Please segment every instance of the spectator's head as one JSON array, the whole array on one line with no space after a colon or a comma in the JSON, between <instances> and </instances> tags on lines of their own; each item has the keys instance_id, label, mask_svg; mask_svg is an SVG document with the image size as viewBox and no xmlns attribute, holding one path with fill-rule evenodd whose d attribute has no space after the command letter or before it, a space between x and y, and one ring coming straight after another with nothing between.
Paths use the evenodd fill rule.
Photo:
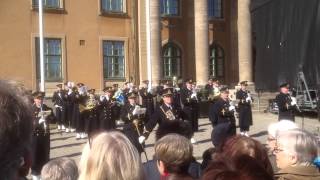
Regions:
<instances>
[{"instance_id":1,"label":"spectator's head","mask_svg":"<svg viewBox=\"0 0 320 180\"><path fill-rule=\"evenodd\" d=\"M268 155L267 151L263 145L259 142L249 137L243 136L238 135L230 138L221 146L221 150L220 151L224 156L229 157L233 159L235 159L242 155L248 155L254 158L260 163L261 163L263 167L267 170L270 175L273 175L273 171L272 166L268 157Z\"/></svg>"},{"instance_id":2,"label":"spectator's head","mask_svg":"<svg viewBox=\"0 0 320 180\"><path fill-rule=\"evenodd\" d=\"M143 175L142 166L139 154L135 147L131 143L127 137L119 132L114 131L110 132L104 132L94 137L90 144L88 142L86 145L83 152L80 163L80 180L94 179L97 180L139 180L143 179Z\"/></svg>"},{"instance_id":3,"label":"spectator's head","mask_svg":"<svg viewBox=\"0 0 320 180\"><path fill-rule=\"evenodd\" d=\"M203 160L201 165L201 169L204 170L212 160L216 159L214 158L217 153L216 152L216 148L211 147L211 148L208 149L203 152L202 157Z\"/></svg>"},{"instance_id":4,"label":"spectator's head","mask_svg":"<svg viewBox=\"0 0 320 180\"><path fill-rule=\"evenodd\" d=\"M52 160L45 164L45 166L43 166L41 173L41 179L44 180L77 180L78 178L78 169L76 164L75 161L69 158L63 157L64 158L60 158Z\"/></svg>"},{"instance_id":5,"label":"spectator's head","mask_svg":"<svg viewBox=\"0 0 320 180\"><path fill-rule=\"evenodd\" d=\"M157 160L157 163L160 174L163 175L168 173L171 174L188 174L188 168L193 159L192 155L193 151L193 149L192 144L191 144L189 139L188 139L183 136L176 134L168 134L157 141L155 145L155 156Z\"/></svg>"},{"instance_id":6,"label":"spectator's head","mask_svg":"<svg viewBox=\"0 0 320 180\"><path fill-rule=\"evenodd\" d=\"M21 167L25 166L27 156L29 151L32 131L32 114L30 101L30 97L26 95L27 93L24 88L16 83L7 81L0 80L0 173L2 179L14 179L14 178Z\"/></svg>"},{"instance_id":7,"label":"spectator's head","mask_svg":"<svg viewBox=\"0 0 320 180\"><path fill-rule=\"evenodd\" d=\"M175 133L185 137L188 139L191 139L192 135L192 130L189 124L183 121L178 120L174 120L172 121L168 121L161 123L161 124L156 132L156 140L158 140L166 135L171 133Z\"/></svg>"},{"instance_id":8,"label":"spectator's head","mask_svg":"<svg viewBox=\"0 0 320 180\"><path fill-rule=\"evenodd\" d=\"M299 129L295 129L293 130L284 131L278 133L276 146L274 150L276 157L276 161L278 168L282 169L291 166L303 165L307 166L312 164L313 161L316 157L318 153L318 146L316 138L310 133L306 131Z\"/></svg>"},{"instance_id":9,"label":"spectator's head","mask_svg":"<svg viewBox=\"0 0 320 180\"><path fill-rule=\"evenodd\" d=\"M203 175L202 180L233 180L237 179L238 180L271 180L273 179L271 175L264 169L258 161L250 156L246 155L242 155L234 159L228 158L230 157L221 156L217 156L215 160L211 161L207 168L204 172Z\"/></svg>"},{"instance_id":10,"label":"spectator's head","mask_svg":"<svg viewBox=\"0 0 320 180\"><path fill-rule=\"evenodd\" d=\"M276 137L277 133L285 131L292 129L294 129L298 128L297 124L289 120L280 120L279 122L270 124L268 127L268 136L267 143L269 147L270 150L273 151L276 143Z\"/></svg>"}]
</instances>

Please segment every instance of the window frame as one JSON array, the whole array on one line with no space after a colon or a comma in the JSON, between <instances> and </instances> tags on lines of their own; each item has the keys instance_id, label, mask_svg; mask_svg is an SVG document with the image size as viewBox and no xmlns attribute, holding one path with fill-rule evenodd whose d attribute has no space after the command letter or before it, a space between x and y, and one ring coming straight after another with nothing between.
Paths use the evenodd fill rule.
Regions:
<instances>
[{"instance_id":1,"label":"window frame","mask_svg":"<svg viewBox=\"0 0 320 180\"><path fill-rule=\"evenodd\" d=\"M162 75L163 79L171 79L175 76L179 76L181 75L181 66L182 56L182 52L181 48L175 43L173 42L169 42L165 44L162 47L161 57L162 61ZM171 47L172 47L176 49L178 55L170 58L174 58L177 60L176 63L176 71L177 69L176 75L173 74L173 72L171 72L171 76L166 76L166 68L165 70L166 64L165 59L169 58L171 57L169 56L165 56L165 49ZM172 67L172 62L171 61L171 65ZM174 68L170 68L172 69Z\"/></svg>"},{"instance_id":2,"label":"window frame","mask_svg":"<svg viewBox=\"0 0 320 180\"><path fill-rule=\"evenodd\" d=\"M51 13L65 13L65 0L56 0L59 1L59 7L54 7L46 6L46 4L43 4L43 6L44 12ZM32 3L32 9L38 11L39 9L38 2L36 5L35 3L39 1L37 0L33 0L31 1ZM45 1L46 3L46 0Z\"/></svg>"},{"instance_id":3,"label":"window frame","mask_svg":"<svg viewBox=\"0 0 320 180\"><path fill-rule=\"evenodd\" d=\"M221 45L215 42L211 44L209 48L209 76L215 77L218 78L223 78L225 75L225 57L226 57L224 49ZM215 54L215 56L212 56L212 53L213 49L216 49ZM218 51L219 50L221 50L222 55L220 57ZM223 72L221 74L218 72L219 70ZM222 61L219 65L219 60ZM212 67L214 66L214 72L213 69L210 67ZM214 64L212 62L214 58ZM223 68L220 68L221 67ZM212 72L214 73L211 73Z\"/></svg>"},{"instance_id":4,"label":"window frame","mask_svg":"<svg viewBox=\"0 0 320 180\"><path fill-rule=\"evenodd\" d=\"M162 13L163 10L162 1L165 1L163 0L160 0L160 16L163 18L167 18L174 17L172 18L177 17L181 17L181 6L182 6L181 2L182 4L181 0L176 0L177 2L178 7L177 8L177 14L168 14ZM165 0L166 1L172 1L170 0Z\"/></svg>"},{"instance_id":5,"label":"window frame","mask_svg":"<svg viewBox=\"0 0 320 180\"><path fill-rule=\"evenodd\" d=\"M63 46L64 41L62 38L58 37L44 37L44 48L45 48L46 47L46 43L48 43L48 40L59 40L60 42L60 53L59 55L51 54L45 54L48 52L44 49L44 55L45 77L45 82L62 82L64 79L64 49L64 44ZM53 57L55 56L59 56L60 58L60 73L59 78L48 78L47 73L49 68L47 68L49 63L48 59L50 58L48 57ZM40 79L40 64L39 37L35 37L34 39L35 47L35 64L36 72L35 76L37 81L41 80Z\"/></svg>"},{"instance_id":6,"label":"window frame","mask_svg":"<svg viewBox=\"0 0 320 180\"><path fill-rule=\"evenodd\" d=\"M218 0L208 0L208 19L211 20L224 20L224 0L220 0L220 7L221 5L220 10L220 17L216 16L214 16L215 12L215 10L214 6L212 7L213 11L213 15L210 15L209 1L213 1L213 5L216 3L214 2Z\"/></svg>"},{"instance_id":7,"label":"window frame","mask_svg":"<svg viewBox=\"0 0 320 180\"><path fill-rule=\"evenodd\" d=\"M122 2L122 11L114 11L112 10L110 11L106 9L104 9L102 5L103 5L103 1L110 1L108 0L99 0L100 14L100 15L105 16L123 17L127 17L128 16L127 11L127 0L121 0ZM111 1L113 0L109 0Z\"/></svg>"},{"instance_id":8,"label":"window frame","mask_svg":"<svg viewBox=\"0 0 320 180\"><path fill-rule=\"evenodd\" d=\"M102 58L102 73L103 79L104 81L109 80L117 80L122 81L126 79L126 58L127 58L126 54L127 49L126 44L126 40L120 39L103 39L101 40ZM105 64L105 58L110 57L110 56L105 55L104 50L104 46L105 42L113 42L111 43L122 42L123 44L123 48L122 46L123 51L122 53L123 59L123 63L122 61L123 67L122 66L123 73L122 71L123 75L122 77L118 77L112 76L111 77L107 74L109 73L108 69L104 66L109 64L108 63L107 61ZM105 75L106 73L106 77Z\"/></svg>"}]
</instances>

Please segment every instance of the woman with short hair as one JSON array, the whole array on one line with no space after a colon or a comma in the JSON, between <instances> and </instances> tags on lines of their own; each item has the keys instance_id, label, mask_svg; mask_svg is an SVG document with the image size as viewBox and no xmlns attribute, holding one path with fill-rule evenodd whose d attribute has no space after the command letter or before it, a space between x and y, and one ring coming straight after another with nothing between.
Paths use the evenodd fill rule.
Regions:
<instances>
[{"instance_id":1,"label":"woman with short hair","mask_svg":"<svg viewBox=\"0 0 320 180\"><path fill-rule=\"evenodd\" d=\"M174 179L176 180L181 179L188 180L193 178L188 174L188 169L193 157L192 158L193 149L192 145L188 139L180 135L176 134L168 134L157 141L155 145L155 156L157 159L157 163L158 169L161 175L161 179Z\"/></svg>"},{"instance_id":2,"label":"woman with short hair","mask_svg":"<svg viewBox=\"0 0 320 180\"><path fill-rule=\"evenodd\" d=\"M80 175L79 180L90 180L88 179L97 180L143 180L143 173L142 166L139 154L135 147L131 143L127 137L121 133L116 131L109 132L104 132L94 137L90 142L85 145L83 153L81 158L80 165Z\"/></svg>"},{"instance_id":3,"label":"woman with short hair","mask_svg":"<svg viewBox=\"0 0 320 180\"><path fill-rule=\"evenodd\" d=\"M316 139L313 135L306 131L299 129L290 130L277 133L277 140L274 152L276 156L276 163L280 171L275 175L276 179L285 180L293 180L297 179L302 180L306 179L307 180L320 179L320 175L319 171L316 166L313 165L313 160L317 157L319 145Z\"/></svg>"}]
</instances>

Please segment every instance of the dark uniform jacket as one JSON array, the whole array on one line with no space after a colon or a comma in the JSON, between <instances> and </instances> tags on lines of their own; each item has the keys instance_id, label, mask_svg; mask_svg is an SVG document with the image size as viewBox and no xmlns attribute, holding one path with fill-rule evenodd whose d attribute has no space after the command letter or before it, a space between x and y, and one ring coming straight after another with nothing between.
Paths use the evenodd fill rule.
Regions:
<instances>
[{"instance_id":1,"label":"dark uniform jacket","mask_svg":"<svg viewBox=\"0 0 320 180\"><path fill-rule=\"evenodd\" d=\"M50 139L49 122L54 119L54 116L52 112L52 109L47 106L44 103L41 108L37 107L34 103L32 109L34 113L33 124L34 130L33 128L32 145L32 164L31 171L32 169L32 174L40 174L42 167L49 161L50 143ZM48 116L45 120L46 127L45 128L44 123L39 123L40 118L39 114L41 111L42 108L42 111L51 111L51 115Z\"/></svg>"},{"instance_id":2,"label":"dark uniform jacket","mask_svg":"<svg viewBox=\"0 0 320 180\"><path fill-rule=\"evenodd\" d=\"M181 88L180 94L181 102L183 107L183 111L193 130L193 131L197 131L198 129L198 99L197 101L196 97L191 97L192 93L193 94L192 90L186 89L188 88L183 88L182 90Z\"/></svg>"},{"instance_id":3,"label":"dark uniform jacket","mask_svg":"<svg viewBox=\"0 0 320 180\"><path fill-rule=\"evenodd\" d=\"M239 101L238 105L239 111L239 126L242 127L250 127L248 126L252 125L252 118L251 103L246 101L246 100L248 96L248 91L245 91L241 89L236 93L236 97Z\"/></svg>"},{"instance_id":4,"label":"dark uniform jacket","mask_svg":"<svg viewBox=\"0 0 320 180\"><path fill-rule=\"evenodd\" d=\"M70 104L70 107L68 111L69 113L69 118L70 124L72 128L76 128L80 118L80 113L79 106L81 99L79 98L81 98L78 92L76 90L69 95L68 96L68 100Z\"/></svg>"},{"instance_id":5,"label":"dark uniform jacket","mask_svg":"<svg viewBox=\"0 0 320 180\"><path fill-rule=\"evenodd\" d=\"M179 120L183 120L184 117L182 112L181 109L178 108L172 105L170 109L166 104L163 103L162 105L156 107L155 111L152 115L145 128L146 128L147 133L150 133L157 124L161 125L162 123L166 121Z\"/></svg>"},{"instance_id":6,"label":"dark uniform jacket","mask_svg":"<svg viewBox=\"0 0 320 180\"><path fill-rule=\"evenodd\" d=\"M104 98L101 102L100 100L100 105L98 106L99 120L99 125L100 129L105 130L115 129L116 127L116 122L115 124L116 119L117 107L115 100L111 99L111 97L108 101L107 98Z\"/></svg>"},{"instance_id":7,"label":"dark uniform jacket","mask_svg":"<svg viewBox=\"0 0 320 180\"><path fill-rule=\"evenodd\" d=\"M156 97L152 94L148 92L147 93L147 88L141 88L139 91L139 95L141 96L142 102L142 106L147 108L147 112L146 112L150 117L153 114L154 110L154 99L152 98Z\"/></svg>"},{"instance_id":8,"label":"dark uniform jacket","mask_svg":"<svg viewBox=\"0 0 320 180\"><path fill-rule=\"evenodd\" d=\"M276 96L276 102L278 106L279 110L279 115L278 120L282 120L283 119L295 121L294 115L294 111L296 107L295 106L291 106L291 102L292 100L289 94L288 94L281 93Z\"/></svg>"},{"instance_id":9,"label":"dark uniform jacket","mask_svg":"<svg viewBox=\"0 0 320 180\"><path fill-rule=\"evenodd\" d=\"M142 146L139 142L138 140L139 136L143 135L144 125L144 124L146 117L145 115L133 115L133 111L135 108L135 106L130 105L132 104L127 103L122 107L120 117L121 119L124 123L123 132L137 149L140 153L144 151L143 150Z\"/></svg>"},{"instance_id":10,"label":"dark uniform jacket","mask_svg":"<svg viewBox=\"0 0 320 180\"><path fill-rule=\"evenodd\" d=\"M66 108L67 106L67 96L65 91L61 90L62 91L55 91L52 98L52 103L53 101L54 106L57 105L60 107L56 108L56 117L59 125L62 124L66 125L65 123L67 116Z\"/></svg>"}]
</instances>

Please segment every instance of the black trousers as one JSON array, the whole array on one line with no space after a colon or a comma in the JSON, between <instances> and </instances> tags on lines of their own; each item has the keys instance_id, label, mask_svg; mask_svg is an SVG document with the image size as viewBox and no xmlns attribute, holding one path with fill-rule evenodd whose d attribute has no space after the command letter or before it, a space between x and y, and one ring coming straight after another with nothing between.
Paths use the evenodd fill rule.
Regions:
<instances>
[{"instance_id":1,"label":"black trousers","mask_svg":"<svg viewBox=\"0 0 320 180\"><path fill-rule=\"evenodd\" d=\"M49 133L45 133L40 135L34 134L32 137L32 147L31 151L32 155L32 160L31 173L34 175L40 175L42 167L49 161L50 149L50 135Z\"/></svg>"},{"instance_id":2,"label":"black trousers","mask_svg":"<svg viewBox=\"0 0 320 180\"><path fill-rule=\"evenodd\" d=\"M60 108L56 108L56 116L58 125L66 125L64 126L68 125L66 123L66 111L64 109Z\"/></svg>"}]
</instances>

